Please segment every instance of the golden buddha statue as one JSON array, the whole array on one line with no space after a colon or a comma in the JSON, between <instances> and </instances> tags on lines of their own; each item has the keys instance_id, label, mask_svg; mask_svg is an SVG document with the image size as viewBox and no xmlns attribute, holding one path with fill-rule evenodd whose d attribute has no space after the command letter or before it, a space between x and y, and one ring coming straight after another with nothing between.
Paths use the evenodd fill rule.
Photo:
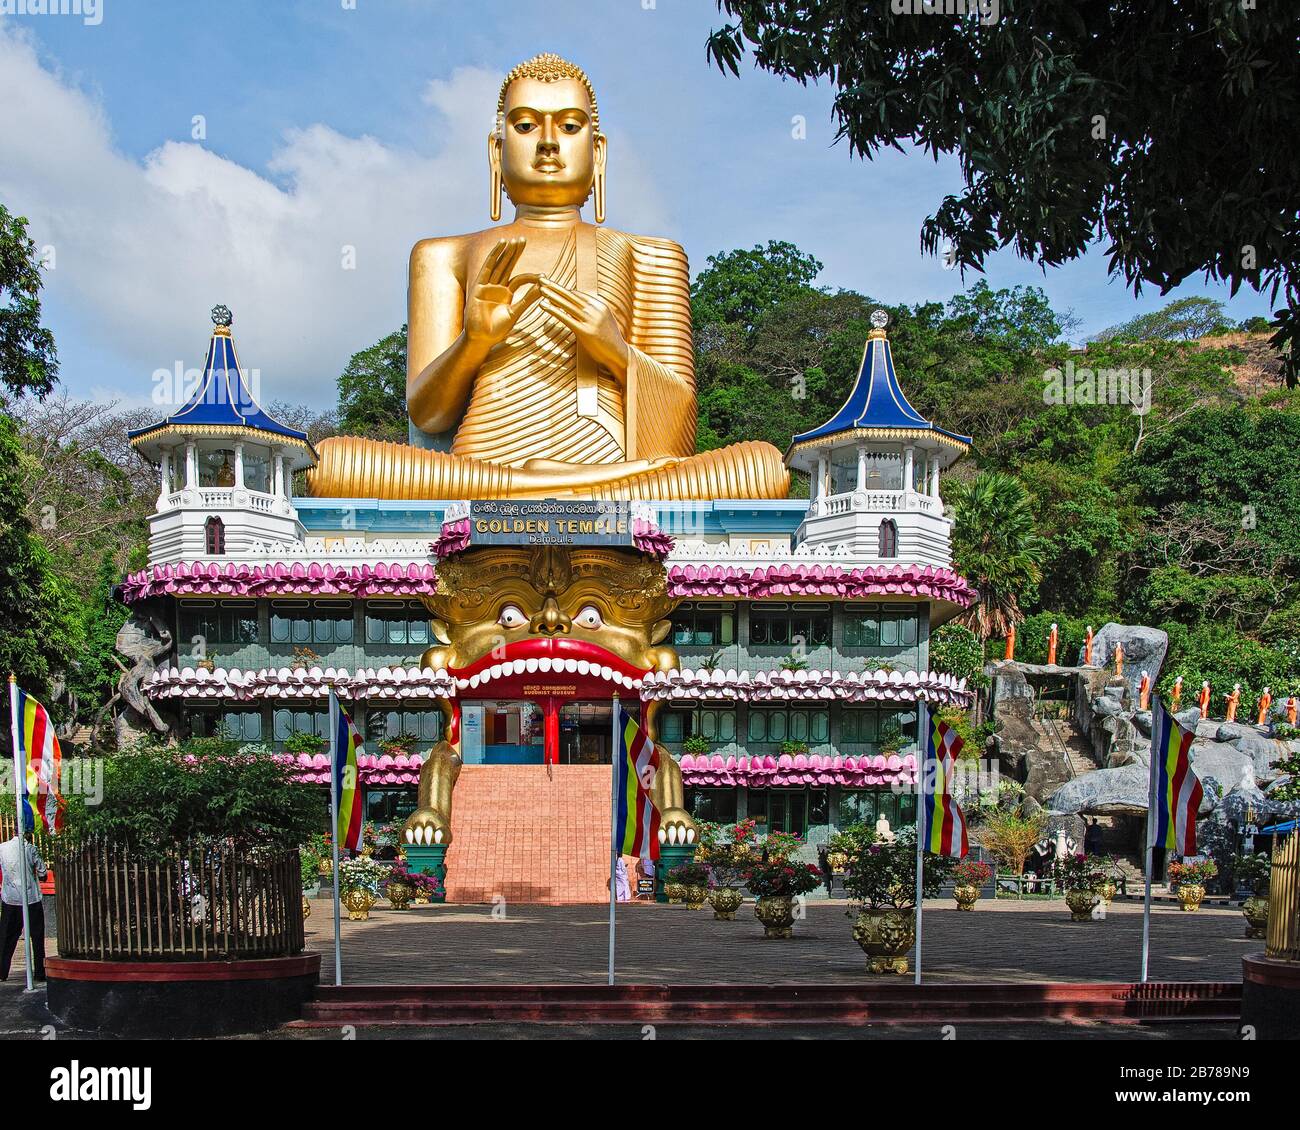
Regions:
<instances>
[{"instance_id":1,"label":"golden buddha statue","mask_svg":"<svg viewBox=\"0 0 1300 1130\"><path fill-rule=\"evenodd\" d=\"M315 496L403 499L580 498L712 499L786 497L789 477L779 452L767 443L749 442L696 454L696 405L687 258L678 243L603 228L607 148L591 83L582 69L553 55L541 55L512 69L502 85L489 146L491 219L499 220L503 191L517 207L513 222L468 235L421 240L411 252L408 297L407 403L412 427L412 446L343 436L323 441L307 485ZM594 193L595 226L583 221L579 210Z\"/></svg>"}]
</instances>

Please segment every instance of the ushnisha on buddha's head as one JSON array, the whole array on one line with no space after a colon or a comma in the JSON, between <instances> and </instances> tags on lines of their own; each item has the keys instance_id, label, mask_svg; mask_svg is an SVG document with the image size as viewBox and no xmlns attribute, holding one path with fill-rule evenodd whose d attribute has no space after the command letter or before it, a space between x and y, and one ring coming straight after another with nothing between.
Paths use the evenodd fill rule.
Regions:
<instances>
[{"instance_id":1,"label":"ushnisha on buddha's head","mask_svg":"<svg viewBox=\"0 0 1300 1130\"><path fill-rule=\"evenodd\" d=\"M489 136L490 192L492 220L500 219L502 188L516 206L581 207L595 190L595 219L599 223L604 221L604 177L607 143L599 128L599 114L595 94L587 75L578 66L551 54L542 54L514 67L505 78L499 95L495 127Z\"/></svg>"}]
</instances>

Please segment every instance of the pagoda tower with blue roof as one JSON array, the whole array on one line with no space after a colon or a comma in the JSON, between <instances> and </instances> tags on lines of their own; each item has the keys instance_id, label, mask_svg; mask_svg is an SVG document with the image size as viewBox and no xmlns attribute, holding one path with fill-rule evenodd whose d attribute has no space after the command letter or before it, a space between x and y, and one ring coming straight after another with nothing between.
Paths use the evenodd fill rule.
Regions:
<instances>
[{"instance_id":1,"label":"pagoda tower with blue roof","mask_svg":"<svg viewBox=\"0 0 1300 1130\"><path fill-rule=\"evenodd\" d=\"M232 315L224 305L212 309L213 330L204 367L195 391L178 411L154 425L128 433L131 446L159 469L160 491L155 511L150 520L150 562L159 562L248 556L268 542L299 542L305 534L292 498L293 473L315 466L317 455L306 434L280 423L262 409L250 390L231 336Z\"/></svg>"},{"instance_id":2,"label":"pagoda tower with blue roof","mask_svg":"<svg viewBox=\"0 0 1300 1130\"><path fill-rule=\"evenodd\" d=\"M794 537L794 548L841 547L871 565L910 564L947 568L951 567L950 522L945 516L939 490L939 475L969 450L972 438L944 430L926 419L909 403L898 381L885 328L888 320L883 311L875 311L856 381L843 406L824 424L793 437L784 459L788 466L810 474L810 506Z\"/></svg>"}]
</instances>

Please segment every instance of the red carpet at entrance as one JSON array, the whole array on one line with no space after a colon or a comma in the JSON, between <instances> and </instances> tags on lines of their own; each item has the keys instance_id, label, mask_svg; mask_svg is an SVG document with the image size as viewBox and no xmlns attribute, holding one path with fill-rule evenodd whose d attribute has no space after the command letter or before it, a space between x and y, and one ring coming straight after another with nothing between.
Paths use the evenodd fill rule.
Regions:
<instances>
[{"instance_id":1,"label":"red carpet at entrance","mask_svg":"<svg viewBox=\"0 0 1300 1130\"><path fill-rule=\"evenodd\" d=\"M487 903L499 898L512 902L559 904L607 902L608 896L611 766L471 765L463 768L454 792L452 828L453 840L446 857L448 902Z\"/></svg>"}]
</instances>

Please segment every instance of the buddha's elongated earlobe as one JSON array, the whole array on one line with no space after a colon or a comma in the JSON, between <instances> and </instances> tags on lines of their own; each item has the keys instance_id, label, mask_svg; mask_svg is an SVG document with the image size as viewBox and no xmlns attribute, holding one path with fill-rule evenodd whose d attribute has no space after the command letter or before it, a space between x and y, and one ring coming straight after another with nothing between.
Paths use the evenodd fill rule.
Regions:
<instances>
[{"instance_id":1,"label":"buddha's elongated earlobe","mask_svg":"<svg viewBox=\"0 0 1300 1130\"><path fill-rule=\"evenodd\" d=\"M594 139L594 161L595 165L594 184L594 217L597 224L604 223L606 211L606 177L607 139L603 134L597 133Z\"/></svg>"},{"instance_id":2,"label":"buddha's elongated earlobe","mask_svg":"<svg viewBox=\"0 0 1300 1130\"><path fill-rule=\"evenodd\" d=\"M489 136L490 194L490 215L493 222L499 221L501 217L501 200L503 189L502 164L501 159L502 140L497 132L493 131Z\"/></svg>"}]
</instances>

